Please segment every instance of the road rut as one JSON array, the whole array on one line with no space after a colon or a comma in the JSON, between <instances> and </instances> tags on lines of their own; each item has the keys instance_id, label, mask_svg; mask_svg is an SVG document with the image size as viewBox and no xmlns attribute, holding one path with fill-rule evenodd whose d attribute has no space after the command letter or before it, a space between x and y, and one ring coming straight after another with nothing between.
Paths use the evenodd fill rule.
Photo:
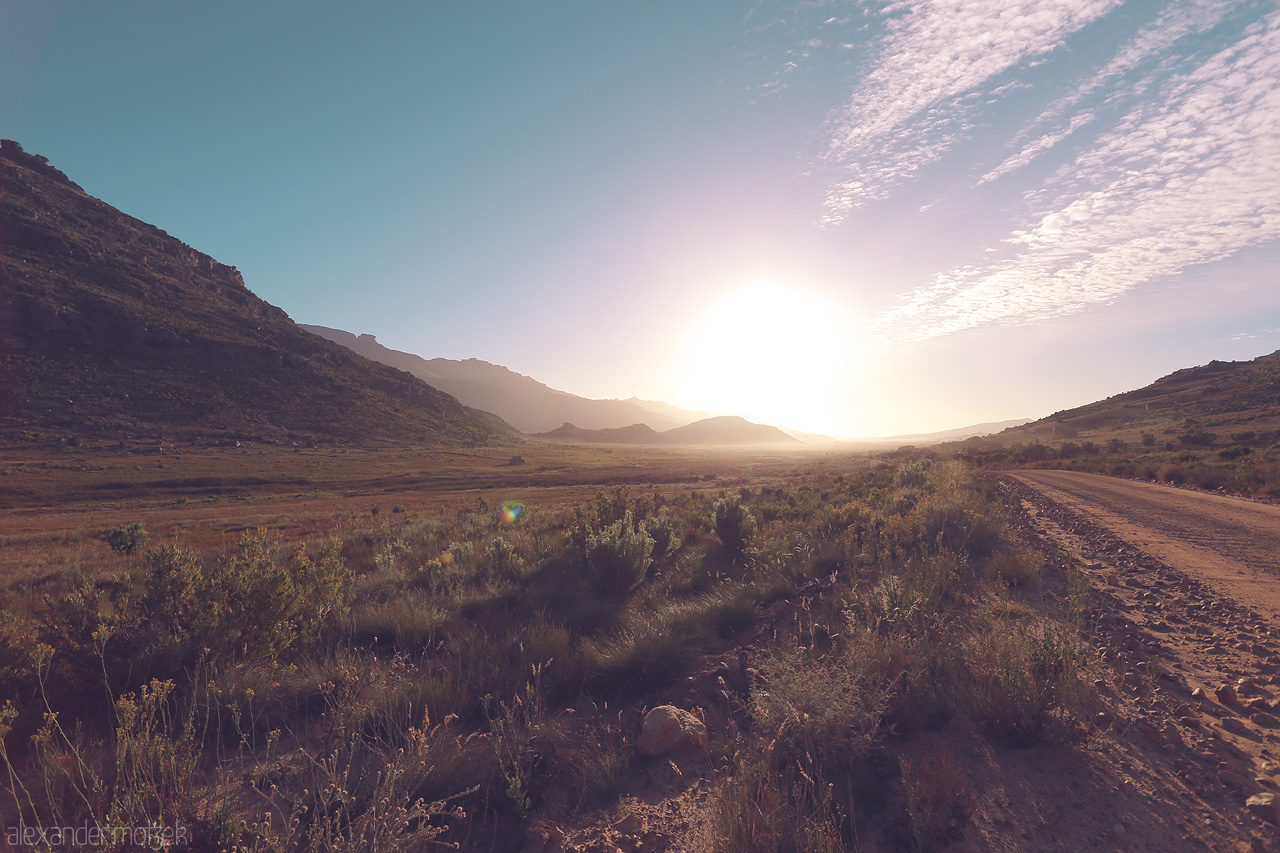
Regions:
<instances>
[{"instance_id":1,"label":"road rut","mask_svg":"<svg viewBox=\"0 0 1280 853\"><path fill-rule=\"evenodd\" d=\"M1009 473L1013 477L1155 557L1180 572L1209 584L1246 606L1280 620L1280 507L1234 498L1079 472L1038 470Z\"/></svg>"}]
</instances>

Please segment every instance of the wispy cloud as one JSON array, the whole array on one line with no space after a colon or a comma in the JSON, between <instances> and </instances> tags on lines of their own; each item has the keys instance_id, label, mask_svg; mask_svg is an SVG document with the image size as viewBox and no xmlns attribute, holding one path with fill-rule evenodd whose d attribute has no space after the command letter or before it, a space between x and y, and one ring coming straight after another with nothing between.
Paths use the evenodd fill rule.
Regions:
<instances>
[{"instance_id":1,"label":"wispy cloud","mask_svg":"<svg viewBox=\"0 0 1280 853\"><path fill-rule=\"evenodd\" d=\"M1138 96L1153 83L1152 74L1144 75L1126 85L1120 85L1124 78L1154 63L1161 63L1170 49L1195 37L1208 33L1238 10L1254 4L1254 0L1193 0L1173 4L1161 12L1156 19L1129 39L1111 60L1067 94L1055 100L1015 138L1014 143L1024 142L1020 150L983 176L979 183L993 181L1026 165L1097 118L1095 111L1072 112L1087 99L1105 91L1107 103L1113 104Z\"/></svg>"},{"instance_id":2,"label":"wispy cloud","mask_svg":"<svg viewBox=\"0 0 1280 853\"><path fill-rule=\"evenodd\" d=\"M889 30L878 59L859 81L853 98L830 117L826 161L845 175L828 192L824 224L838 223L852 210L884 197L924 165L936 161L966 133L971 102L987 93L982 90L1011 68L1053 51L1071 34L1115 8L1121 0L971 0L965 3L942 0L903 0L885 7Z\"/></svg>"},{"instance_id":3,"label":"wispy cloud","mask_svg":"<svg viewBox=\"0 0 1280 853\"><path fill-rule=\"evenodd\" d=\"M1248 27L1241 38L1184 73L1167 77L1156 96L1135 107L1034 197L1047 199L1034 221L1008 238L1014 258L943 273L929 286L908 294L897 307L881 315L875 323L886 337L901 340L928 338L994 322L1033 322L1109 301L1142 284L1280 237L1280 12L1274 12Z\"/></svg>"}]
</instances>

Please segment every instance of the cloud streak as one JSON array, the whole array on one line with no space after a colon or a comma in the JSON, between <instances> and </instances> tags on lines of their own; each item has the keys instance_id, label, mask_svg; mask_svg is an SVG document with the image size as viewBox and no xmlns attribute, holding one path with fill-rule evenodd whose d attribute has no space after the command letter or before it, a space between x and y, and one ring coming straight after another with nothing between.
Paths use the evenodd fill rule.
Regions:
<instances>
[{"instance_id":1,"label":"cloud streak","mask_svg":"<svg viewBox=\"0 0 1280 853\"><path fill-rule=\"evenodd\" d=\"M1032 222L1006 239L1015 256L988 264L952 270L904 297L898 306L878 316L875 324L886 338L903 341L924 339L992 323L1031 323L1106 303L1145 283L1280 237L1280 12L1273 12L1249 26L1235 43L1208 57L1187 72L1167 77L1155 96L1132 108L1035 196L1049 198ZM1050 143L1033 144L992 171L1003 175L1027 161ZM1067 132L1090 120L1081 113Z\"/></svg>"},{"instance_id":2,"label":"cloud streak","mask_svg":"<svg viewBox=\"0 0 1280 853\"><path fill-rule=\"evenodd\" d=\"M920 167L936 161L969 131L968 117L974 98L984 95L983 88L1016 66L1052 52L1070 35L1118 6L1121 0L964 0L907 0L886 7L889 32L878 59L860 81L854 97L828 119L828 145L823 158L844 176L828 191L822 223L831 226L843 220L851 211L889 195L895 187L912 178Z\"/></svg>"}]
</instances>

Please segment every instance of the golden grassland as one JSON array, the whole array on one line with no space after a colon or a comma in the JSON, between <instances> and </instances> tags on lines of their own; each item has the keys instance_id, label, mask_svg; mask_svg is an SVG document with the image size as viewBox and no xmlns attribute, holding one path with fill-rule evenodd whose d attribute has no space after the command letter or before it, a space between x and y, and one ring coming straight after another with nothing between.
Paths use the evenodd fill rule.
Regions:
<instances>
[{"instance_id":1,"label":"golden grassland","mask_svg":"<svg viewBox=\"0 0 1280 853\"><path fill-rule=\"evenodd\" d=\"M1 713L5 825L183 825L193 849L415 850L432 839L478 849L520 849L594 811L617 809L654 765L633 744L644 709L671 700L699 714L710 732L699 757L717 784L691 843L709 850L849 850L877 833L903 849L936 849L963 824L966 784L944 755L911 759L901 744L961 718L998 744L1069 743L1081 735L1090 661L1076 631L1080 594L1070 572L1012 538L972 466L907 453L881 456L528 446L471 452L380 450L174 449L142 454L50 448L42 455L5 453L3 617L0 636L0 695L12 697ZM1063 588L1052 607L1021 601L1044 582Z\"/></svg>"}]
</instances>

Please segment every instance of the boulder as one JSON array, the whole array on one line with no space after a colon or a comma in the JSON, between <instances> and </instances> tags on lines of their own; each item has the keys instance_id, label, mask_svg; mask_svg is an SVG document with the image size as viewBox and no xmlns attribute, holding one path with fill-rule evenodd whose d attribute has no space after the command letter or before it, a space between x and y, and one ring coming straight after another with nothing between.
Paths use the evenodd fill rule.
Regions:
<instances>
[{"instance_id":1,"label":"boulder","mask_svg":"<svg viewBox=\"0 0 1280 853\"><path fill-rule=\"evenodd\" d=\"M642 754L653 757L658 757L674 752L705 746L707 735L706 725L693 714L670 705L653 708L644 718L637 746Z\"/></svg>"},{"instance_id":2,"label":"boulder","mask_svg":"<svg viewBox=\"0 0 1280 853\"><path fill-rule=\"evenodd\" d=\"M1272 823L1280 823L1280 804L1275 793L1268 792L1251 795L1246 801L1246 808L1257 817Z\"/></svg>"}]
</instances>

